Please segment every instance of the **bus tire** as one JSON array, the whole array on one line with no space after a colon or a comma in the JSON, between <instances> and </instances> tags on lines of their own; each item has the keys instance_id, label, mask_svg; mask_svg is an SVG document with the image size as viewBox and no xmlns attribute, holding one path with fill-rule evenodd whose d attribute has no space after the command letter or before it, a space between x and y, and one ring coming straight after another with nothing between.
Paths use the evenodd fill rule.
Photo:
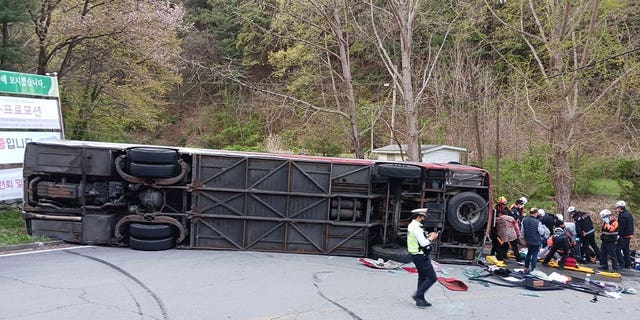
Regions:
<instances>
[{"instance_id":1,"label":"bus tire","mask_svg":"<svg viewBox=\"0 0 640 320\"><path fill-rule=\"evenodd\" d=\"M142 240L149 240L162 239L174 236L174 231L172 226L165 224L150 224L132 223L129 227L129 234L137 239Z\"/></svg>"},{"instance_id":2,"label":"bus tire","mask_svg":"<svg viewBox=\"0 0 640 320\"><path fill-rule=\"evenodd\" d=\"M463 233L473 233L477 231L482 230L486 227L488 216L487 201L478 194L473 192L461 192L448 201L446 218L450 225L456 230Z\"/></svg>"},{"instance_id":3,"label":"bus tire","mask_svg":"<svg viewBox=\"0 0 640 320\"><path fill-rule=\"evenodd\" d=\"M161 239L150 240L144 239L139 239L133 236L130 236L129 241L129 247L134 250L147 251L158 251L172 249L175 245L175 239L173 236Z\"/></svg>"},{"instance_id":4,"label":"bus tire","mask_svg":"<svg viewBox=\"0 0 640 320\"><path fill-rule=\"evenodd\" d=\"M179 155L177 151L170 149L155 148L141 147L133 148L127 150L127 159L132 162L150 163L163 164L172 163L176 163L179 158Z\"/></svg>"},{"instance_id":5,"label":"bus tire","mask_svg":"<svg viewBox=\"0 0 640 320\"><path fill-rule=\"evenodd\" d=\"M147 177L168 178L177 176L180 172L180 167L177 163L169 164L151 164L131 162L129 165L129 172L132 176L141 177Z\"/></svg>"},{"instance_id":6,"label":"bus tire","mask_svg":"<svg viewBox=\"0 0 640 320\"><path fill-rule=\"evenodd\" d=\"M411 256L405 248L398 246L392 246L384 247L380 244L374 244L371 248L371 256L375 259L380 258L384 260L391 260L403 263L407 263L412 261Z\"/></svg>"}]
</instances>

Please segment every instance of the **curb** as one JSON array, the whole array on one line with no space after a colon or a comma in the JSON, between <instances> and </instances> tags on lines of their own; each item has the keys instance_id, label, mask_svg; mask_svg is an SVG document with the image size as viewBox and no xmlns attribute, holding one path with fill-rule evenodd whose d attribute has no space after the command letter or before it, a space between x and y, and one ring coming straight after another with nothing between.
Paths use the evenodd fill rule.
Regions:
<instances>
[{"instance_id":1,"label":"curb","mask_svg":"<svg viewBox=\"0 0 640 320\"><path fill-rule=\"evenodd\" d=\"M65 244L66 242L59 240L60 241L39 242L24 244L13 245L5 246L0 247L0 253L4 253L13 251L30 250L38 249Z\"/></svg>"}]
</instances>

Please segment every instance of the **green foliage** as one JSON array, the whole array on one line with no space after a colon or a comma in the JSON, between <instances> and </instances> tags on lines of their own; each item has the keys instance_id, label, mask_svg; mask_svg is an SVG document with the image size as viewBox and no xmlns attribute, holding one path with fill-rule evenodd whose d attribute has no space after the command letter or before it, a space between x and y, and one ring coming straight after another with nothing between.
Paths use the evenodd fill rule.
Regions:
<instances>
[{"instance_id":1,"label":"green foliage","mask_svg":"<svg viewBox=\"0 0 640 320\"><path fill-rule=\"evenodd\" d=\"M336 142L338 141L335 137L324 135L319 137L307 138L303 141L303 147L308 150L315 154L323 156L333 156L337 157L344 152L343 147Z\"/></svg>"},{"instance_id":2,"label":"green foliage","mask_svg":"<svg viewBox=\"0 0 640 320\"><path fill-rule=\"evenodd\" d=\"M193 24L199 31L205 31L206 35L214 38L221 58L239 60L243 66L248 67L265 64L268 50L275 42L265 30L270 29L272 14L269 9L275 7L271 0L264 3L243 0L239 1L231 0L208 0L206 1L192 1L186 4L189 10L186 21Z\"/></svg>"},{"instance_id":3,"label":"green foliage","mask_svg":"<svg viewBox=\"0 0 640 320\"><path fill-rule=\"evenodd\" d=\"M575 174L575 183L573 189L573 193L580 195L586 195L590 194L595 195L615 195L620 190L617 187L607 190L608 187L612 187L609 180L615 177L619 159L615 159L598 157L588 157L580 159L579 164L576 168L572 168Z\"/></svg>"},{"instance_id":4,"label":"green foliage","mask_svg":"<svg viewBox=\"0 0 640 320\"><path fill-rule=\"evenodd\" d=\"M524 155L517 161L512 159L502 158L500 161L500 168L499 185L494 187L494 191L499 190L500 195L504 195L512 202L523 195L530 199L539 199L539 202L548 203L553 196L554 192L548 172L549 159L543 154L530 153ZM494 176L493 183L495 183L496 164L495 159L490 159L485 162L485 168Z\"/></svg>"},{"instance_id":5,"label":"green foliage","mask_svg":"<svg viewBox=\"0 0 640 320\"><path fill-rule=\"evenodd\" d=\"M35 237L29 236L26 232L26 228L20 212L11 210L0 210L0 246L22 244L40 241L47 241L49 238L41 237Z\"/></svg>"},{"instance_id":6,"label":"green foliage","mask_svg":"<svg viewBox=\"0 0 640 320\"><path fill-rule=\"evenodd\" d=\"M257 151L258 147L264 139L262 132L263 127L261 119L250 114L246 115L237 114L231 109L226 109L212 113L209 123L212 133L206 135L203 139L202 143L204 148L220 149L247 150Z\"/></svg>"},{"instance_id":7,"label":"green foliage","mask_svg":"<svg viewBox=\"0 0 640 320\"><path fill-rule=\"evenodd\" d=\"M620 197L628 203L628 206L637 208L640 207L640 192L638 192L638 188L640 188L640 160L636 159L621 159L619 162L616 172L616 178L621 188Z\"/></svg>"},{"instance_id":8,"label":"green foliage","mask_svg":"<svg viewBox=\"0 0 640 320\"><path fill-rule=\"evenodd\" d=\"M13 31L22 26L18 23L30 21L29 11L34 9L35 4L35 0L0 0L0 35L2 35L2 39L0 39L0 69L7 70L15 70L20 71L18 66L22 64L25 59L23 47L16 39L15 34L19 33Z\"/></svg>"}]
</instances>

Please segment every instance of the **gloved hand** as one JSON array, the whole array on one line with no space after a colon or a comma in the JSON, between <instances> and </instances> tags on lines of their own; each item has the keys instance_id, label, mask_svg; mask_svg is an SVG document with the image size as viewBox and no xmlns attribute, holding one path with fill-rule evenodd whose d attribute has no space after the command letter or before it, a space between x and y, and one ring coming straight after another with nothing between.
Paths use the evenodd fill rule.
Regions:
<instances>
[{"instance_id":1,"label":"gloved hand","mask_svg":"<svg viewBox=\"0 0 640 320\"><path fill-rule=\"evenodd\" d=\"M609 224L610 222L610 217L606 216L608 217L604 217L603 220L606 224Z\"/></svg>"},{"instance_id":2,"label":"gloved hand","mask_svg":"<svg viewBox=\"0 0 640 320\"><path fill-rule=\"evenodd\" d=\"M576 237L575 241L578 242L580 241L580 238L578 237Z\"/></svg>"}]
</instances>

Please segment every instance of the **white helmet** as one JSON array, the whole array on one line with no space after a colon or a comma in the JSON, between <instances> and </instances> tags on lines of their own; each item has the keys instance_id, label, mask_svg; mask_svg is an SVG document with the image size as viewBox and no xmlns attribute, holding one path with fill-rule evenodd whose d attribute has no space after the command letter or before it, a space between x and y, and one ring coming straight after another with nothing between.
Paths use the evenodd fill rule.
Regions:
<instances>
[{"instance_id":1,"label":"white helmet","mask_svg":"<svg viewBox=\"0 0 640 320\"><path fill-rule=\"evenodd\" d=\"M603 209L600 213L601 218L604 218L611 215L611 211L607 209Z\"/></svg>"},{"instance_id":2,"label":"white helmet","mask_svg":"<svg viewBox=\"0 0 640 320\"><path fill-rule=\"evenodd\" d=\"M540 216L544 216L546 214L544 210L542 209L538 209L538 213Z\"/></svg>"},{"instance_id":3,"label":"white helmet","mask_svg":"<svg viewBox=\"0 0 640 320\"><path fill-rule=\"evenodd\" d=\"M556 216L559 221L564 221L564 218L562 214L557 214Z\"/></svg>"},{"instance_id":4,"label":"white helmet","mask_svg":"<svg viewBox=\"0 0 640 320\"><path fill-rule=\"evenodd\" d=\"M523 202L521 203L524 205L526 205L528 201L526 197L522 197L518 199Z\"/></svg>"},{"instance_id":5,"label":"white helmet","mask_svg":"<svg viewBox=\"0 0 640 320\"><path fill-rule=\"evenodd\" d=\"M576 208L574 206L570 206L569 208L568 206L567 213L573 213L571 212L576 211Z\"/></svg>"},{"instance_id":6,"label":"white helmet","mask_svg":"<svg viewBox=\"0 0 640 320\"><path fill-rule=\"evenodd\" d=\"M621 201L623 200L616 202L615 206L616 208L619 207L626 207L626 205L625 201Z\"/></svg>"}]
</instances>

